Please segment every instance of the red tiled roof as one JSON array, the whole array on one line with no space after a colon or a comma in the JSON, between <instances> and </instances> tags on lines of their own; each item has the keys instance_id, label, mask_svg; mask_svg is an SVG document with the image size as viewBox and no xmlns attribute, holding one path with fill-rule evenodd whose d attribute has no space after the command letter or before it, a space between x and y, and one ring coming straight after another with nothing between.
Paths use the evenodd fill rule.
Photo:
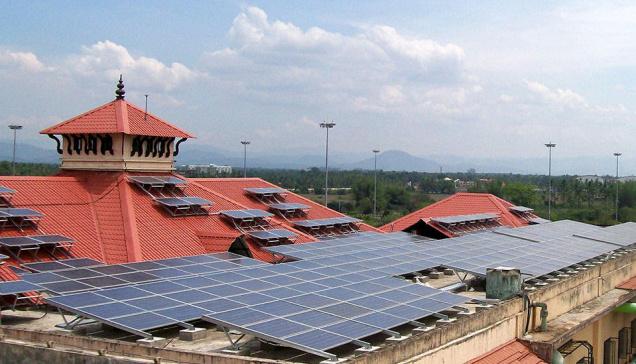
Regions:
<instances>
[{"instance_id":1,"label":"red tiled roof","mask_svg":"<svg viewBox=\"0 0 636 364\"><path fill-rule=\"evenodd\" d=\"M150 113L146 114L143 110L132 104L124 100L115 100L106 104L41 131L40 134L61 134L104 133L122 133L132 135L141 135L165 137L193 138L193 136Z\"/></svg>"},{"instance_id":2,"label":"red tiled roof","mask_svg":"<svg viewBox=\"0 0 636 364\"><path fill-rule=\"evenodd\" d=\"M208 179L188 179L184 192L188 195L201 197L213 202L209 215L201 216L173 217L155 204L150 196L128 181L126 172L63 171L58 176L42 177L18 176L14 177L0 176L0 185L16 190L12 201L14 206L32 208L45 214L39 224L39 232L47 234L61 234L71 237L76 241L71 252L78 257L86 257L109 263L115 263L166 258L212 252L227 251L231 244L243 234L221 218L218 212L222 210L254 208L267 209L266 205L244 193L243 187L268 187L273 185L259 178L237 179L230 178ZM343 216L337 212L290 192L285 199L290 202L301 202L310 206L307 219ZM295 229L292 222L275 215L270 222L273 228L285 228L297 234L296 243L316 241L313 237ZM274 258L245 236L246 246L255 258L270 261ZM0 230L0 236L26 235L35 233L31 229L21 232L17 230ZM0 280L11 279L11 272L4 268L0 272ZM372 227L363 224L361 229L380 231ZM8 264L17 264L9 259Z\"/></svg>"},{"instance_id":3,"label":"red tiled roof","mask_svg":"<svg viewBox=\"0 0 636 364\"><path fill-rule=\"evenodd\" d=\"M468 364L536 364L547 363L532 352L524 344L517 340L513 340L494 349L489 352L474 359L468 362Z\"/></svg>"},{"instance_id":4,"label":"red tiled roof","mask_svg":"<svg viewBox=\"0 0 636 364\"><path fill-rule=\"evenodd\" d=\"M628 290L636 290L636 276L635 276L623 282L616 286L616 288Z\"/></svg>"},{"instance_id":5,"label":"red tiled roof","mask_svg":"<svg viewBox=\"0 0 636 364\"><path fill-rule=\"evenodd\" d=\"M494 213L500 215L500 222L504 225L515 227L527 225L527 222L522 218L509 211L513 204L494 195L483 193L457 193L453 195L400 218L392 222L381 227L380 229L386 232L397 231L403 231L413 226L421 220L428 222L430 218L483 213Z\"/></svg>"}]
</instances>

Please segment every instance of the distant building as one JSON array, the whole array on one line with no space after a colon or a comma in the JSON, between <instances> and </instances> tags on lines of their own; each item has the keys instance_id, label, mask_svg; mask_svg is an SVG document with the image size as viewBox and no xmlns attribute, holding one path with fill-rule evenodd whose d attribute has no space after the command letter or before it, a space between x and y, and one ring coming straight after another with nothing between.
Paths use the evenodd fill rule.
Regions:
<instances>
[{"instance_id":1,"label":"distant building","mask_svg":"<svg viewBox=\"0 0 636 364\"><path fill-rule=\"evenodd\" d=\"M579 176L577 177L577 181L585 183L590 182L604 182L609 178L605 176L589 175L585 175L583 176Z\"/></svg>"},{"instance_id":2,"label":"distant building","mask_svg":"<svg viewBox=\"0 0 636 364\"><path fill-rule=\"evenodd\" d=\"M204 176L221 176L230 175L232 172L232 167L227 165L205 164L198 164L194 165L181 165L177 170L185 172L189 175Z\"/></svg>"}]
</instances>

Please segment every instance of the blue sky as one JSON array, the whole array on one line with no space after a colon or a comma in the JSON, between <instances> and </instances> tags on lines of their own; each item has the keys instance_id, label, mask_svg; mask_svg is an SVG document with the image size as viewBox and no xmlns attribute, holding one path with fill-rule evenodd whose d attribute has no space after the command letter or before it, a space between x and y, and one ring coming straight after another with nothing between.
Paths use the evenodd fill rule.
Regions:
<instances>
[{"instance_id":1,"label":"blue sky","mask_svg":"<svg viewBox=\"0 0 636 364\"><path fill-rule=\"evenodd\" d=\"M636 4L628 2L384 1L226 1L14 2L4 3L0 18L0 111L0 124L25 123L24 141L48 143L36 131L112 99L117 74L124 73L129 100L143 105L143 94L150 93L150 110L199 136L197 143L240 152L240 138L250 138L254 152L321 152L324 135L316 124L326 118L335 120L332 149L344 153L363 153L372 149L399 149L421 156L449 154L467 157L543 157L548 139L558 142L560 156L608 155L620 149L628 158L636 130L634 122L636 31ZM0 140L9 138L7 130L0 128Z\"/></svg>"}]
</instances>

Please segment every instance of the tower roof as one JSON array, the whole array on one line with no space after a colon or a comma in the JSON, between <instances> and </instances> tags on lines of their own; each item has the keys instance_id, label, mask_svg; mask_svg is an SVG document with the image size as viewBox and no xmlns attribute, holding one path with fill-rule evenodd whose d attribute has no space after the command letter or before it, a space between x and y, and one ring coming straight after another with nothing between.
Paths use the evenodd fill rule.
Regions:
<instances>
[{"instance_id":1,"label":"tower roof","mask_svg":"<svg viewBox=\"0 0 636 364\"><path fill-rule=\"evenodd\" d=\"M123 99L117 99L104 105L40 131L41 134L67 134L110 133L120 133L132 135L142 135L164 137L193 138L190 134L151 114L146 114L145 111L133 104Z\"/></svg>"},{"instance_id":2,"label":"tower roof","mask_svg":"<svg viewBox=\"0 0 636 364\"><path fill-rule=\"evenodd\" d=\"M161 137L194 138L194 136L147 112L133 104L125 100L124 84L120 75L117 87L115 100L72 118L40 131L41 134L77 134L120 133L132 135L141 135Z\"/></svg>"}]
</instances>

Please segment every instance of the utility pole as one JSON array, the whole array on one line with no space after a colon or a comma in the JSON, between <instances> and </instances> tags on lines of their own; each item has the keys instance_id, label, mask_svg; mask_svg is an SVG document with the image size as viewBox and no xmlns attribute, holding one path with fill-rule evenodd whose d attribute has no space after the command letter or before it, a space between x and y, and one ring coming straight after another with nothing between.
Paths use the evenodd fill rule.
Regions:
<instances>
[{"instance_id":1,"label":"utility pole","mask_svg":"<svg viewBox=\"0 0 636 364\"><path fill-rule=\"evenodd\" d=\"M329 140L329 129L333 128L336 124L332 121L333 122L324 122L320 123L320 127L326 129L326 143L325 166L325 206L329 205L328 204L328 162Z\"/></svg>"},{"instance_id":2,"label":"utility pole","mask_svg":"<svg viewBox=\"0 0 636 364\"><path fill-rule=\"evenodd\" d=\"M7 126L10 128L9 129L13 130L13 146L12 167L12 175L16 176L16 146L17 130L19 130L23 128L23 126L14 124Z\"/></svg>"},{"instance_id":3,"label":"utility pole","mask_svg":"<svg viewBox=\"0 0 636 364\"><path fill-rule=\"evenodd\" d=\"M381 151L376 149L375 149L371 151L374 153L374 200L373 211L374 217L377 217L377 154Z\"/></svg>"},{"instance_id":4,"label":"utility pole","mask_svg":"<svg viewBox=\"0 0 636 364\"><path fill-rule=\"evenodd\" d=\"M242 141L241 142L241 143L244 147L244 156L243 177L246 178L246 159L247 149L247 145L251 144L251 142L246 140Z\"/></svg>"},{"instance_id":5,"label":"utility pole","mask_svg":"<svg viewBox=\"0 0 636 364\"><path fill-rule=\"evenodd\" d=\"M549 192L548 201L548 220L551 220L551 214L552 194L552 190L551 169L551 154L552 148L556 147L556 144L550 142L544 145L549 149L549 189L548 194Z\"/></svg>"},{"instance_id":6,"label":"utility pole","mask_svg":"<svg viewBox=\"0 0 636 364\"><path fill-rule=\"evenodd\" d=\"M616 182L615 180L616 186L615 207L615 218L617 222L619 218L618 214L619 204L619 157L623 154L617 152L613 154L616 158Z\"/></svg>"}]
</instances>

